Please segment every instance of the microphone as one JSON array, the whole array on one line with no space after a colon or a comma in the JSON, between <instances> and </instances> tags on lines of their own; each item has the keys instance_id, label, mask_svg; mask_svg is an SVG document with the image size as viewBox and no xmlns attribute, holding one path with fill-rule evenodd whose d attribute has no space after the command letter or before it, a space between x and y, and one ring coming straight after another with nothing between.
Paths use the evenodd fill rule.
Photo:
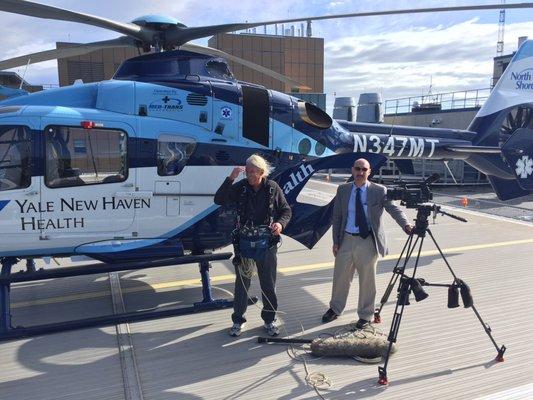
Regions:
<instances>
[{"instance_id":1,"label":"microphone","mask_svg":"<svg viewBox=\"0 0 533 400\"><path fill-rule=\"evenodd\" d=\"M360 358L372 359L385 356L387 354L389 343L385 334L379 333L372 329L362 330L337 335L333 337L321 338L314 339L311 343L311 351L313 355L320 356L361 357ZM397 346L394 342L391 349L391 354L397 352Z\"/></svg>"},{"instance_id":2,"label":"microphone","mask_svg":"<svg viewBox=\"0 0 533 400\"><path fill-rule=\"evenodd\" d=\"M428 186L429 185L433 183L434 183L440 179L440 174L436 173L434 173L425 180L425 182Z\"/></svg>"}]
</instances>

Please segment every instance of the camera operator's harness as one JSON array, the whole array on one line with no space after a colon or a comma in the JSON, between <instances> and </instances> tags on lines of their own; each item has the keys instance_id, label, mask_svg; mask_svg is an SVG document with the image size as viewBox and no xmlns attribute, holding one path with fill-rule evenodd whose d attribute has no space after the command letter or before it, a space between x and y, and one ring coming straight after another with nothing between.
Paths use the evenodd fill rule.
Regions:
<instances>
[{"instance_id":1,"label":"camera operator's harness","mask_svg":"<svg viewBox=\"0 0 533 400\"><path fill-rule=\"evenodd\" d=\"M270 226L272 225L274 218L274 188L268 179L265 183L267 191L267 225L262 225L254 226L250 219L246 220L248 212L248 203L249 189L247 185L243 184L238 202L236 226L232 233L232 239L235 255L233 262L235 266L241 267L241 273L250 278L256 261L264 259L267 251L280 242L280 237L272 234Z\"/></svg>"},{"instance_id":2,"label":"camera operator's harness","mask_svg":"<svg viewBox=\"0 0 533 400\"><path fill-rule=\"evenodd\" d=\"M429 228L428 218L433 211L435 219L436 214L445 215L463 222L467 222L464 218L442 211L440 206L433 204L411 204L408 208L417 208L417 215L414 227L405 244L393 270L393 275L381 300L380 307L376 309L374 316L374 322L381 322L380 312L386 303L396 283L399 278L398 296L388 338L389 344L383 367L378 367L379 377L378 383L384 385L388 383L387 372L387 367L392 347L396 341L405 305L410 305L409 296L412 291L417 302L421 301L429 296L421 286L448 287L448 308L454 308L459 307L459 292L465 308L471 307L497 351L496 361L504 361L503 356L506 350L505 346L498 347L492 335L490 326L484 322L474 305L472 295L469 287L465 282L458 278L447 260ZM426 233L428 233L449 270L454 278L452 284L432 284L421 278L415 278ZM405 272L406 266L414 251L419 239L420 240L412 275L408 276ZM405 258L403 265L399 265L405 252Z\"/></svg>"}]
</instances>

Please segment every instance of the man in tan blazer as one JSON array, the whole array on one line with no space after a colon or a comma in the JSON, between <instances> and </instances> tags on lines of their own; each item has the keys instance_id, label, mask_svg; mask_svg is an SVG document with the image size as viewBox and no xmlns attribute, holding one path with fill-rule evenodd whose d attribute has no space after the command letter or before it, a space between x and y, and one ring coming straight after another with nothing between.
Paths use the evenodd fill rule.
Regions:
<instances>
[{"instance_id":1,"label":"man in tan blazer","mask_svg":"<svg viewBox=\"0 0 533 400\"><path fill-rule=\"evenodd\" d=\"M352 168L353 182L343 184L338 187L334 204L332 225L333 235L333 254L335 258L333 283L330 307L321 319L325 323L334 320L342 313L345 307L350 287L356 269L359 277L358 320L356 324L356 329L361 329L368 325L373 317L376 293L376 285L375 281L378 256L385 256L388 251L382 220L384 208L408 234L413 229L402 210L386 197L387 190L384 186L367 181L371 171L369 162L364 158L356 160Z\"/></svg>"}]
</instances>

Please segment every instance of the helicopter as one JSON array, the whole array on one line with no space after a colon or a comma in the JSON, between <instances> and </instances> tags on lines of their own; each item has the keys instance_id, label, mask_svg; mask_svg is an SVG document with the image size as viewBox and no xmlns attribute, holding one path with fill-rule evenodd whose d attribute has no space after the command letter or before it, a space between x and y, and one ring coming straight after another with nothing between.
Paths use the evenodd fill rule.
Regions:
<instances>
[{"instance_id":1,"label":"helicopter","mask_svg":"<svg viewBox=\"0 0 533 400\"><path fill-rule=\"evenodd\" d=\"M467 130L409 127L336 121L318 107L292 96L235 79L225 59L242 63L290 84L299 82L220 51L186 43L191 40L219 33L277 23L332 18L473 9L533 7L531 3L354 13L298 19L190 28L168 17L146 16L127 24L27 1L5 0L0 3L0 10L36 17L77 22L110 29L126 35L113 40L51 50L0 61L1 69L85 53L106 47L132 46L155 51L124 61L111 80L52 89L26 95L15 94L0 104L0 340L82 327L181 314L231 306L231 301L212 299L209 277L210 261L229 258L232 254L212 252L230 244L236 210L213 204L214 192L231 170L255 153L263 155L275 168L270 177L280 185L293 211L293 218L284 233L311 249L330 227L333 201L324 206L301 203L296 199L308 180L319 171L350 166L356 158L366 157L375 171L388 160L461 159L487 175L499 199L507 200L533 193L533 40L523 44ZM185 309L133 313L33 327L12 328L8 303L11 283L198 262L202 279L203 301ZM96 261L91 265L35 271L34 259L49 257L81 257ZM28 272L12 272L13 266L26 259Z\"/></svg>"}]
</instances>

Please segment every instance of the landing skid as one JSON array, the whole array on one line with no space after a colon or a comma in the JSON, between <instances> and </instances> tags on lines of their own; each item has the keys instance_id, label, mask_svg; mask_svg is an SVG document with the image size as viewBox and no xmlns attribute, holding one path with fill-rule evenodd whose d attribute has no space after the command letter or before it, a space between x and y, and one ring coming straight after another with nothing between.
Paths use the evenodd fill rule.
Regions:
<instances>
[{"instance_id":1,"label":"landing skid","mask_svg":"<svg viewBox=\"0 0 533 400\"><path fill-rule=\"evenodd\" d=\"M28 267L28 272L11 273L12 266L18 262L17 258L6 258L0 259L2 267L0 274L0 341L15 339L59 332L93 327L97 327L183 315L231 307L233 306L233 300L215 300L212 296L209 272L211 261L230 259L233 253L219 253L176 257L144 262L129 262L118 264L92 264L84 266L35 271ZM11 323L10 300L10 283L35 281L56 278L68 277L157 267L193 263L199 263L202 282L203 300L189 307L183 307L170 309L139 311L47 324L24 327L12 327ZM255 303L258 298L252 298L250 302Z\"/></svg>"}]
</instances>

